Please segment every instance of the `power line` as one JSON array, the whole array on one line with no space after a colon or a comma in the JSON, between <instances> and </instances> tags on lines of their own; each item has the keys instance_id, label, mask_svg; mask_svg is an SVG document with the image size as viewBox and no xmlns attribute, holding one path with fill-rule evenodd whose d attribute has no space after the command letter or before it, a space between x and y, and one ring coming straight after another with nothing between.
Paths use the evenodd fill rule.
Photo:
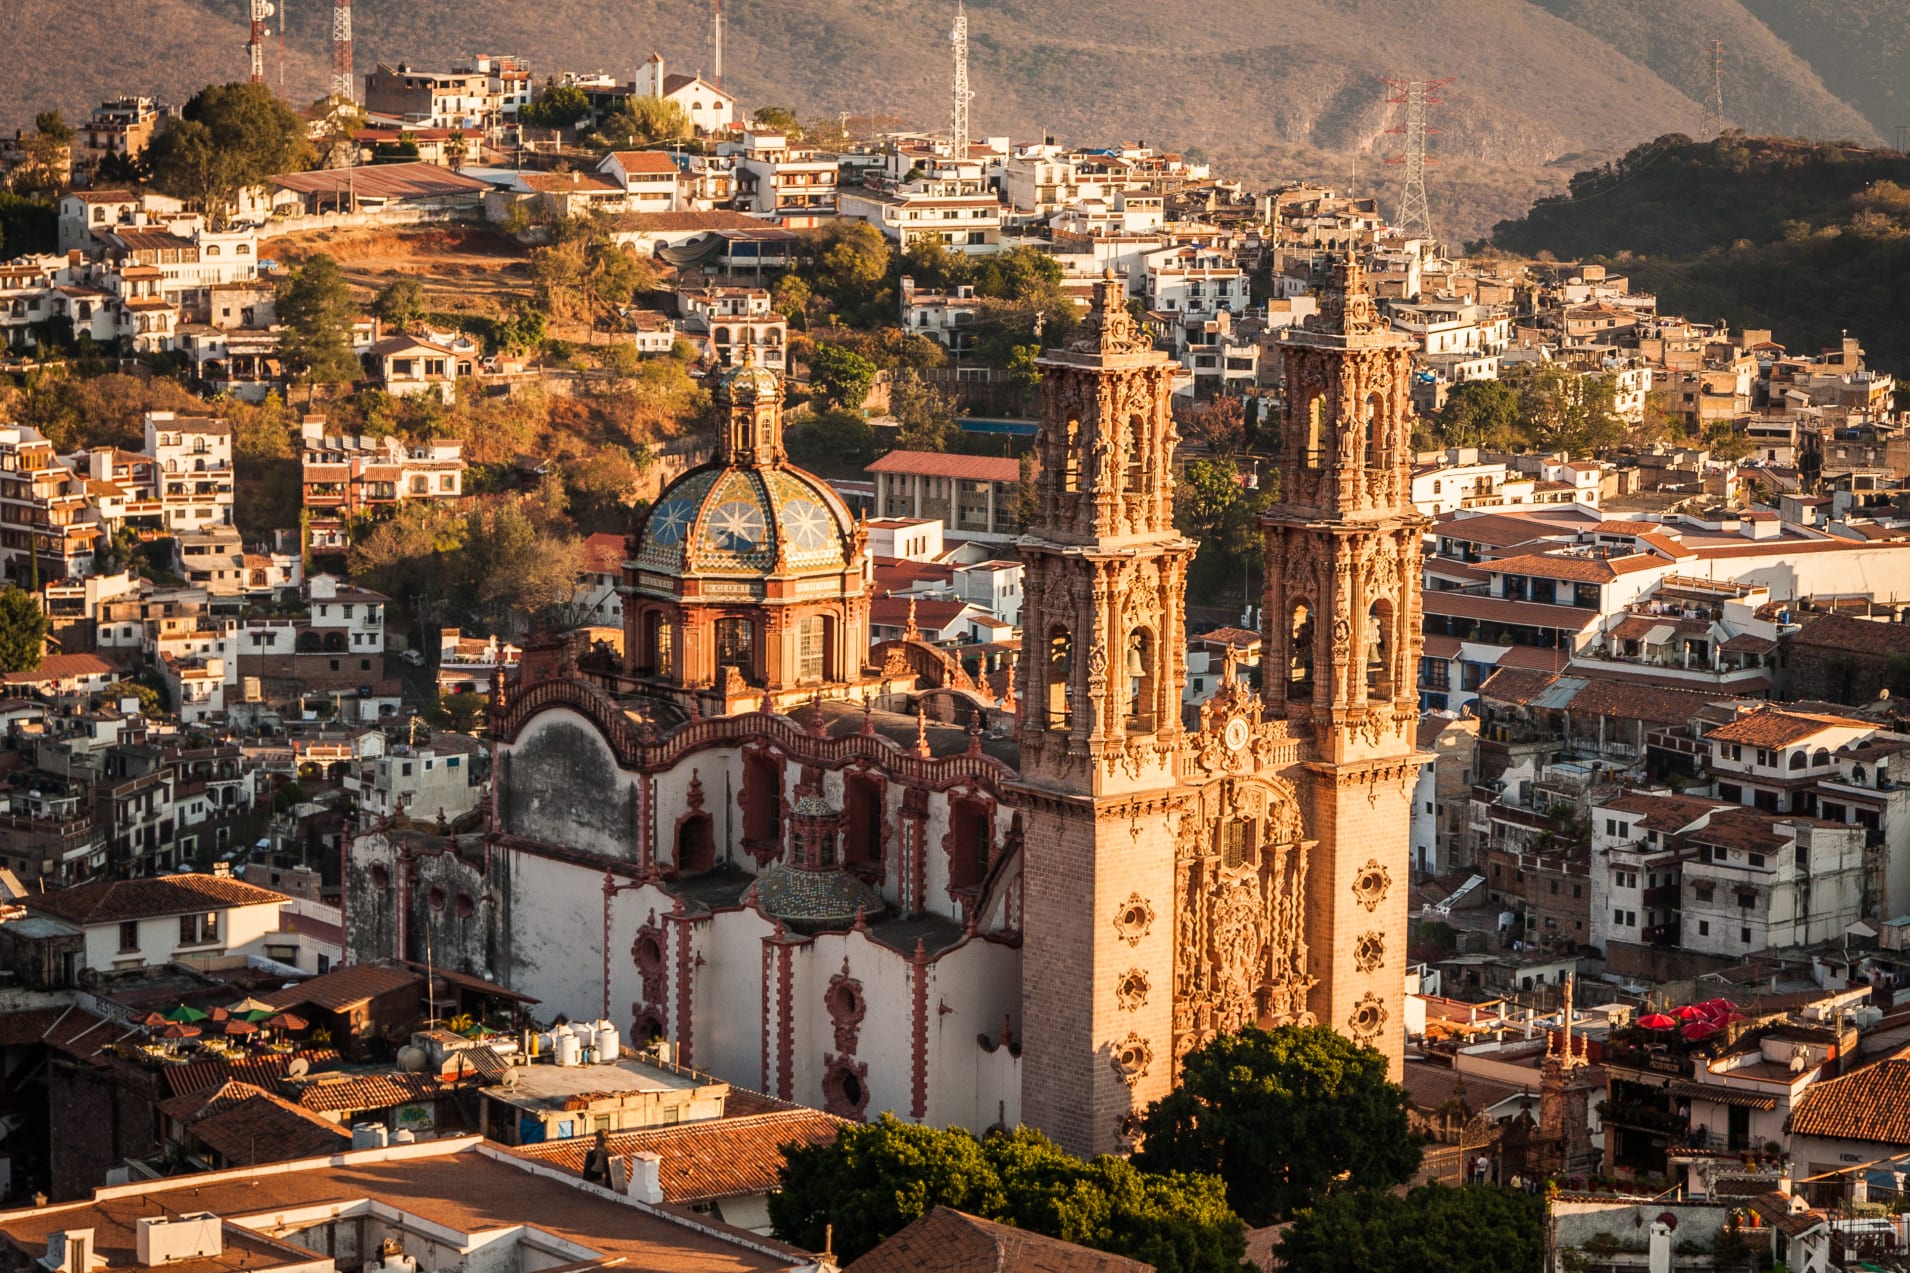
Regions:
<instances>
[{"instance_id":1,"label":"power line","mask_svg":"<svg viewBox=\"0 0 1910 1273\"><path fill-rule=\"evenodd\" d=\"M1431 81L1385 78L1381 80L1399 94L1388 99L1389 104L1405 106L1403 122L1385 131L1405 137L1405 154L1388 157L1386 163L1404 166L1404 183L1395 223L1404 230L1417 230L1420 236L1429 240L1433 238L1433 225L1425 187L1425 169L1428 163L1426 137L1440 131L1427 125L1428 108L1444 104L1443 99L1432 96L1436 91L1453 82L1456 76Z\"/></svg>"}]
</instances>

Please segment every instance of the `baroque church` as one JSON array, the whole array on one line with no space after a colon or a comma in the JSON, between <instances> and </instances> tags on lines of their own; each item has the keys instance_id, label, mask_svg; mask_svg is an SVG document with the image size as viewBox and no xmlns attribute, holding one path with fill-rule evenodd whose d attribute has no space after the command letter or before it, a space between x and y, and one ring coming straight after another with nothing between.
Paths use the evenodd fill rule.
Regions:
<instances>
[{"instance_id":1,"label":"baroque church","mask_svg":"<svg viewBox=\"0 0 1910 1273\"><path fill-rule=\"evenodd\" d=\"M1017 546L1026 565L1021 647L999 692L914 632L870 647L866 533L828 484L790 464L783 446L781 378L749 363L725 370L715 392L723 423L714 456L667 487L630 538L623 570L625 646L617 658L535 641L516 677L492 689L493 792L480 829L365 826L348 847L345 909L352 958L425 957L535 996L541 1016L610 1017L629 1037L721 1079L859 1119L880 1113L976 1129L1030 1123L1080 1154L1125 1149L1135 1112L1169 1091L1187 1051L1241 1025L1320 1022L1401 1059L1408 827L1415 775L1422 519L1409 503L1409 346L1378 318L1357 261L1337 263L1317 317L1285 336L1279 501L1266 516L1262 684L1231 675L1193 720L1184 716L1186 575L1197 546L1173 528L1176 434L1168 403L1174 365L1131 320L1121 280L1103 279L1074 338L1043 356L1037 515Z\"/></svg>"}]
</instances>

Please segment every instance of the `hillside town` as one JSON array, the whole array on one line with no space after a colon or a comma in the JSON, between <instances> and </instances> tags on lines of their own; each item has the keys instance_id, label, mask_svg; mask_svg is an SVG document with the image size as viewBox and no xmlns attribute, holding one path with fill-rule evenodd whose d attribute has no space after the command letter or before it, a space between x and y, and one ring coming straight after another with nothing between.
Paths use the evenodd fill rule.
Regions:
<instances>
[{"instance_id":1,"label":"hillside town","mask_svg":"<svg viewBox=\"0 0 1910 1273\"><path fill-rule=\"evenodd\" d=\"M1445 242L1353 186L1298 178L1260 189L1146 141L971 135L963 53L954 118L927 129L750 101L654 53L627 79L478 53L448 65L379 64L308 109L236 83L178 104L130 95L0 144L8 197L0 281L0 1247L16 1270L698 1269L1349 1269L1350 1212L1489 1192L1548 1270L1910 1269L1910 772L1910 414L1855 330L1827 349L1665 305L1615 261L1531 259ZM1193 1079L1268 1036L1367 1057L1411 1154L1390 1177L1189 1155ZM929 1145L930 1129L966 1129L967 1171L1006 1142L1130 1189L1222 1183L1072 1227L1021 1203L1005 1149L995 1184L878 1222L830 1209L838 1145Z\"/></svg>"}]
</instances>

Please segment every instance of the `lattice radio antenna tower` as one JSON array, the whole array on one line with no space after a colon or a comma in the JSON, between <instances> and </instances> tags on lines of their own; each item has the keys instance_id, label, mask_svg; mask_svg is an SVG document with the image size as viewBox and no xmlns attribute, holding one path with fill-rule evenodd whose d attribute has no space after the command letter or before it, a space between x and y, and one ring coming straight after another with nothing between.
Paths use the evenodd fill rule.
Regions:
<instances>
[{"instance_id":1,"label":"lattice radio antenna tower","mask_svg":"<svg viewBox=\"0 0 1910 1273\"><path fill-rule=\"evenodd\" d=\"M1715 38L1709 45L1710 85L1705 99L1700 129L1702 140L1711 140L1720 135L1724 124L1724 103L1722 85L1722 69L1724 42Z\"/></svg>"},{"instance_id":2,"label":"lattice radio antenna tower","mask_svg":"<svg viewBox=\"0 0 1910 1273\"><path fill-rule=\"evenodd\" d=\"M967 159L970 134L970 104L973 94L969 87L967 18L962 0L957 0L957 12L949 38L952 49L953 67L951 138L951 158L959 160Z\"/></svg>"},{"instance_id":3,"label":"lattice radio antenna tower","mask_svg":"<svg viewBox=\"0 0 1910 1273\"><path fill-rule=\"evenodd\" d=\"M266 40L270 33L265 22L275 11L270 0L249 0L250 32L247 44L250 83L262 84L266 82L264 61Z\"/></svg>"},{"instance_id":4,"label":"lattice radio antenna tower","mask_svg":"<svg viewBox=\"0 0 1910 1273\"><path fill-rule=\"evenodd\" d=\"M1405 137L1405 153L1386 158L1387 164L1404 166L1403 187L1395 221L1398 227L1428 239L1433 238L1433 226L1425 185L1425 168L1430 161L1427 155L1427 136L1440 131L1427 125L1428 110L1445 102L1433 94L1454 81L1455 76L1434 80L1382 79L1397 95L1388 99L1389 103L1404 107L1403 120L1386 132Z\"/></svg>"},{"instance_id":5,"label":"lattice radio antenna tower","mask_svg":"<svg viewBox=\"0 0 1910 1273\"><path fill-rule=\"evenodd\" d=\"M330 92L333 97L345 101L355 101L353 59L352 9L350 0L334 0L332 24L332 59L330 81Z\"/></svg>"}]
</instances>

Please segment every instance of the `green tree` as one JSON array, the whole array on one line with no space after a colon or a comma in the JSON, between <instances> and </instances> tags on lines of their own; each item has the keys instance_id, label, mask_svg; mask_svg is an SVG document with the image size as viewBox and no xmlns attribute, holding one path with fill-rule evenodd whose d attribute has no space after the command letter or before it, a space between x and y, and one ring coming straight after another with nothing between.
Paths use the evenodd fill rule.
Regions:
<instances>
[{"instance_id":1,"label":"green tree","mask_svg":"<svg viewBox=\"0 0 1910 1273\"><path fill-rule=\"evenodd\" d=\"M1609 375L1581 374L1554 363L1534 363L1514 367L1505 380L1517 392L1521 431L1525 442L1541 451L1561 451L1578 457L1614 447L1623 439L1627 427L1615 408L1616 383Z\"/></svg>"},{"instance_id":2,"label":"green tree","mask_svg":"<svg viewBox=\"0 0 1910 1273\"><path fill-rule=\"evenodd\" d=\"M813 292L807 281L799 275L791 273L780 277L771 287L772 307L799 329L806 329L808 307L813 297Z\"/></svg>"},{"instance_id":3,"label":"green tree","mask_svg":"<svg viewBox=\"0 0 1910 1273\"><path fill-rule=\"evenodd\" d=\"M248 537L266 538L272 530L296 526L302 504L302 479L295 440L298 421L281 396L275 393L258 405L231 400L220 407L232 428L235 466L234 520Z\"/></svg>"},{"instance_id":4,"label":"green tree","mask_svg":"<svg viewBox=\"0 0 1910 1273\"><path fill-rule=\"evenodd\" d=\"M1237 396L1226 395L1189 406L1176 405L1175 416L1182 438L1191 445L1205 449L1217 459L1229 459L1246 446L1247 428L1242 400Z\"/></svg>"},{"instance_id":5,"label":"green tree","mask_svg":"<svg viewBox=\"0 0 1910 1273\"><path fill-rule=\"evenodd\" d=\"M553 226L550 244L531 251L530 270L539 305L560 319L605 319L640 293L652 291L659 283L653 263L613 238L606 222L594 217L567 218Z\"/></svg>"},{"instance_id":6,"label":"green tree","mask_svg":"<svg viewBox=\"0 0 1910 1273\"><path fill-rule=\"evenodd\" d=\"M401 275L388 283L379 291L374 301L372 312L385 326L400 331L409 331L423 321L426 311L426 292L421 282L413 276Z\"/></svg>"},{"instance_id":7,"label":"green tree","mask_svg":"<svg viewBox=\"0 0 1910 1273\"><path fill-rule=\"evenodd\" d=\"M1278 1256L1286 1273L1336 1273L1354 1267L1365 1273L1498 1273L1502 1270L1537 1269L1544 1263L1544 1198L1481 1184L1456 1188L1429 1183L1401 1196L1385 1191L1333 1193L1297 1216L1282 1238Z\"/></svg>"},{"instance_id":8,"label":"green tree","mask_svg":"<svg viewBox=\"0 0 1910 1273\"><path fill-rule=\"evenodd\" d=\"M794 111L786 107L774 105L766 105L753 112L752 121L759 129L780 132L792 143L799 142L803 139L804 131Z\"/></svg>"},{"instance_id":9,"label":"green tree","mask_svg":"<svg viewBox=\"0 0 1910 1273\"><path fill-rule=\"evenodd\" d=\"M1134 1162L1144 1170L1213 1173L1226 1181L1229 1203L1253 1226L1282 1222L1338 1190L1383 1190L1412 1179L1422 1154L1409 1128L1404 1089L1388 1081L1386 1057L1324 1026L1282 1026L1270 1031L1249 1027L1234 1035L1222 1035L1186 1057L1180 1088L1149 1106L1139 1123L1144 1146Z\"/></svg>"},{"instance_id":10,"label":"green tree","mask_svg":"<svg viewBox=\"0 0 1910 1273\"><path fill-rule=\"evenodd\" d=\"M573 601L583 562L581 542L553 529L541 529L525 509L515 502L503 502L472 509L465 518L462 550L452 564L453 601L458 610L490 632L515 633L545 617L562 624L567 606Z\"/></svg>"},{"instance_id":11,"label":"green tree","mask_svg":"<svg viewBox=\"0 0 1910 1273\"><path fill-rule=\"evenodd\" d=\"M694 135L694 123L682 104L664 98L631 96L607 114L599 131L605 141L615 144L654 144L688 139Z\"/></svg>"},{"instance_id":12,"label":"green tree","mask_svg":"<svg viewBox=\"0 0 1910 1273\"><path fill-rule=\"evenodd\" d=\"M890 413L898 422L897 447L906 450L945 452L953 446L959 434L954 401L930 384L911 368L905 368L896 373L890 390Z\"/></svg>"},{"instance_id":13,"label":"green tree","mask_svg":"<svg viewBox=\"0 0 1910 1273\"><path fill-rule=\"evenodd\" d=\"M1454 387L1435 417L1435 436L1442 446L1507 448L1520 440L1519 394L1513 386L1500 379L1468 381Z\"/></svg>"},{"instance_id":14,"label":"green tree","mask_svg":"<svg viewBox=\"0 0 1910 1273\"><path fill-rule=\"evenodd\" d=\"M878 369L873 362L842 345L820 341L814 346L807 359L812 384L832 402L843 407L860 410L874 383Z\"/></svg>"},{"instance_id":15,"label":"green tree","mask_svg":"<svg viewBox=\"0 0 1910 1273\"><path fill-rule=\"evenodd\" d=\"M51 626L37 595L15 586L9 586L0 591L0 672L13 673L33 670L38 667L44 655L45 643Z\"/></svg>"},{"instance_id":16,"label":"green tree","mask_svg":"<svg viewBox=\"0 0 1910 1273\"><path fill-rule=\"evenodd\" d=\"M163 704L159 692L153 687L137 681L121 680L108 686L101 696L111 704L128 697L138 700L140 714L150 719L156 718L163 713Z\"/></svg>"},{"instance_id":17,"label":"green tree","mask_svg":"<svg viewBox=\"0 0 1910 1273\"><path fill-rule=\"evenodd\" d=\"M360 369L351 347L351 329L358 313L349 285L337 263L329 255L319 253L292 271L276 290L276 310L283 329L280 346L283 356L307 385L339 383L357 378Z\"/></svg>"},{"instance_id":18,"label":"green tree","mask_svg":"<svg viewBox=\"0 0 1910 1273\"><path fill-rule=\"evenodd\" d=\"M574 85L559 85L547 80L545 87L530 103L520 107L518 114L521 121L534 126L556 129L572 128L590 114L589 96L582 89Z\"/></svg>"},{"instance_id":19,"label":"green tree","mask_svg":"<svg viewBox=\"0 0 1910 1273\"><path fill-rule=\"evenodd\" d=\"M205 87L185 104L179 118L156 134L148 145L147 158L155 186L163 192L198 203L217 219L227 213L244 190L262 188L268 177L308 167L314 154L305 119L263 84L235 83Z\"/></svg>"},{"instance_id":20,"label":"green tree","mask_svg":"<svg viewBox=\"0 0 1910 1273\"><path fill-rule=\"evenodd\" d=\"M830 221L817 228L802 231L797 248L797 272L806 280L817 299L851 325L869 325L887 314L893 297L887 288L892 252L881 231L864 221L844 218Z\"/></svg>"},{"instance_id":21,"label":"green tree","mask_svg":"<svg viewBox=\"0 0 1910 1273\"><path fill-rule=\"evenodd\" d=\"M948 1206L1051 1236L1146 1261L1165 1273L1232 1273L1245 1248L1239 1219L1227 1209L1220 1183L1208 1177L1148 1175L1111 1156L1083 1162L1029 1128L979 1140L966 1131L905 1124L886 1113L877 1122L842 1127L835 1143L786 1150L779 1192L770 1196L770 1217L777 1237L818 1250L832 1225L835 1250L846 1263L937 1206Z\"/></svg>"},{"instance_id":22,"label":"green tree","mask_svg":"<svg viewBox=\"0 0 1910 1273\"><path fill-rule=\"evenodd\" d=\"M834 409L817 414L802 422L787 435L787 445L791 458L802 467L835 472L851 471L857 473L875 458L876 439L874 430L860 410Z\"/></svg>"},{"instance_id":23,"label":"green tree","mask_svg":"<svg viewBox=\"0 0 1910 1273\"><path fill-rule=\"evenodd\" d=\"M479 693L443 693L425 709L424 717L432 727L464 734L472 734L483 724L487 702L486 695Z\"/></svg>"}]
</instances>

